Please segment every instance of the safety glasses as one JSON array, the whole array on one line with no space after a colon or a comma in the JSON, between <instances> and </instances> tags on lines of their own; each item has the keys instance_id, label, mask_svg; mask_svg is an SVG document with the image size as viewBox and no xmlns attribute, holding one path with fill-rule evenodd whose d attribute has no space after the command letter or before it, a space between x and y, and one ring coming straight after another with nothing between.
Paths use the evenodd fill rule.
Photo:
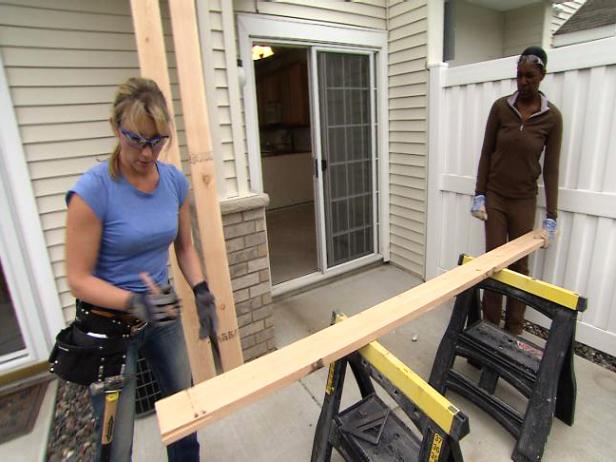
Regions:
<instances>
[{"instance_id":1,"label":"safety glasses","mask_svg":"<svg viewBox=\"0 0 616 462\"><path fill-rule=\"evenodd\" d=\"M545 65L542 59L535 55L521 55L518 61L518 65L519 64L523 62L526 62L534 64L538 64L543 70L545 67Z\"/></svg>"},{"instance_id":2,"label":"safety glasses","mask_svg":"<svg viewBox=\"0 0 616 462\"><path fill-rule=\"evenodd\" d=\"M164 145L169 136L165 135L156 135L150 138L145 138L140 135L120 126L119 128L120 131L125 138L128 144L132 147L136 149L142 150L149 146L153 151L159 151Z\"/></svg>"}]
</instances>

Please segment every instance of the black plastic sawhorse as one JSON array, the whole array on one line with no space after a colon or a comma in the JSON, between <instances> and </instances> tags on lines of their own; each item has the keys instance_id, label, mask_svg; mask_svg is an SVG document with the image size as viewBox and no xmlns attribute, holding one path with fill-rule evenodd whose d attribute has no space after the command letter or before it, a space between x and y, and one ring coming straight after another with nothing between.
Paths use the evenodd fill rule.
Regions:
<instances>
[{"instance_id":1,"label":"black plastic sawhorse","mask_svg":"<svg viewBox=\"0 0 616 462\"><path fill-rule=\"evenodd\" d=\"M446 399L377 342L372 343L330 365L324 400L315 433L311 462L329 462L334 446L347 462L464 462L458 441L470 431L467 417ZM351 367L358 385L362 399L344 411L339 411L347 364ZM415 431L411 430L376 394L372 380L376 381L396 402L415 425ZM342 321L346 317L334 313L332 323Z\"/></svg>"},{"instance_id":2,"label":"black plastic sawhorse","mask_svg":"<svg viewBox=\"0 0 616 462\"><path fill-rule=\"evenodd\" d=\"M449 389L454 390L487 412L517 439L511 460L518 462L536 462L541 460L554 415L569 425L573 425L576 395L576 384L573 365L575 331L578 312L586 310L586 299L568 290L507 270L503 270L459 295L456 299L449 325L437 351L429 382L435 389L444 394ZM540 347L521 337L512 335L481 319L480 289L494 291L521 301L552 320L549 335L544 347ZM499 378L504 379L529 400L523 415L507 403L495 396L494 392ZM456 356L466 357L471 364L481 368L481 374L478 384L452 368ZM458 264L464 264L470 257L462 255Z\"/></svg>"}]
</instances>

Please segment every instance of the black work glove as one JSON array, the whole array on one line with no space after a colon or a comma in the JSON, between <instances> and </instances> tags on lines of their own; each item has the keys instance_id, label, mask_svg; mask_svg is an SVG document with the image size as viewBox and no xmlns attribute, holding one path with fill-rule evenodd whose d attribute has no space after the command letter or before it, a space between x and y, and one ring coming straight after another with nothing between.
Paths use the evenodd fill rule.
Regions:
<instances>
[{"instance_id":1,"label":"black work glove","mask_svg":"<svg viewBox=\"0 0 616 462\"><path fill-rule=\"evenodd\" d=\"M130 297L127 309L128 313L140 319L149 323L153 326L160 325L174 320L178 317L180 310L180 301L171 285L160 286L160 294L140 293L135 293Z\"/></svg>"},{"instance_id":2,"label":"black work glove","mask_svg":"<svg viewBox=\"0 0 616 462\"><path fill-rule=\"evenodd\" d=\"M215 299L211 293L206 282L202 281L194 286L193 290L195 297L196 306L200 324L199 338L202 339L207 338L216 337L218 326L218 319L216 310Z\"/></svg>"}]
</instances>

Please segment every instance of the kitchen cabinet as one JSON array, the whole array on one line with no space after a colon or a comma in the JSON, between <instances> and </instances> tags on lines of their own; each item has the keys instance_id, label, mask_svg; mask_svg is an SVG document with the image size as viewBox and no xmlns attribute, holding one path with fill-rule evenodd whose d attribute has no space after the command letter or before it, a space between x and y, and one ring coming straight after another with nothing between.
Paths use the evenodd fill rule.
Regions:
<instances>
[{"instance_id":1,"label":"kitchen cabinet","mask_svg":"<svg viewBox=\"0 0 616 462\"><path fill-rule=\"evenodd\" d=\"M296 62L287 67L286 74L287 85L286 87L287 91L282 93L286 93L286 102L283 98L283 119L285 124L292 125L309 125L309 112L307 67L305 62Z\"/></svg>"},{"instance_id":2,"label":"kitchen cabinet","mask_svg":"<svg viewBox=\"0 0 616 462\"><path fill-rule=\"evenodd\" d=\"M259 126L276 125L299 126L306 126L310 124L307 66L306 61L297 61L278 66L272 69L263 69L256 74Z\"/></svg>"}]
</instances>

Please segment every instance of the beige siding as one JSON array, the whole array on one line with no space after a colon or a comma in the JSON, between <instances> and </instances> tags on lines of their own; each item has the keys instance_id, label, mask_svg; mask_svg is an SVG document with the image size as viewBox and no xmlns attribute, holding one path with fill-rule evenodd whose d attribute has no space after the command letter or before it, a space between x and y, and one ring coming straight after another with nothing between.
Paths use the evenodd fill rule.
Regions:
<instances>
[{"instance_id":1,"label":"beige siding","mask_svg":"<svg viewBox=\"0 0 616 462\"><path fill-rule=\"evenodd\" d=\"M449 66L454 66L478 62L502 57L503 48L504 16L502 12L464 1L457 0L453 8L455 37L454 42L454 53L453 60L448 61Z\"/></svg>"},{"instance_id":2,"label":"beige siding","mask_svg":"<svg viewBox=\"0 0 616 462\"><path fill-rule=\"evenodd\" d=\"M213 0L206 2L199 2L198 8L208 8L204 11L200 11L200 35L205 77L206 94L210 116L212 141L214 150L224 161L223 169L226 180L223 190L218 192L223 197L230 198L238 195L238 187L235 169L235 158L231 119L229 84L225 55L225 47L221 4L220 0Z\"/></svg>"},{"instance_id":3,"label":"beige siding","mask_svg":"<svg viewBox=\"0 0 616 462\"><path fill-rule=\"evenodd\" d=\"M391 228L390 233L392 262L422 277L424 277L425 243L426 154L427 130L426 126L427 104L427 73L426 69L427 47L427 2L423 0L412 1L388 1L389 83L390 215Z\"/></svg>"},{"instance_id":4,"label":"beige siding","mask_svg":"<svg viewBox=\"0 0 616 462\"><path fill-rule=\"evenodd\" d=\"M526 47L534 45L541 45L543 41L543 29L544 7L543 3L536 3L528 6L505 12L504 17L504 31L503 56L508 56L519 55Z\"/></svg>"},{"instance_id":5,"label":"beige siding","mask_svg":"<svg viewBox=\"0 0 616 462\"><path fill-rule=\"evenodd\" d=\"M67 318L72 315L73 300L66 283L64 264L65 193L83 172L108 156L115 142L108 125L110 105L117 84L131 76L140 75L129 2L125 0L112 0L101 2L94 0L22 0L18 1L0 0L0 47L36 201L61 301ZM177 115L178 140L185 158L185 139L173 49L167 6L162 4L175 111ZM235 189L233 153L225 154L224 170L229 191ZM214 92L223 104L228 104L228 98L219 84ZM228 136L228 130L224 127L220 130L221 138ZM224 81L224 76L215 73L215 82ZM213 61L218 68L224 60L219 57ZM221 123L228 122L228 117L220 116ZM220 47L219 42L213 41L214 46Z\"/></svg>"},{"instance_id":6,"label":"beige siding","mask_svg":"<svg viewBox=\"0 0 616 462\"><path fill-rule=\"evenodd\" d=\"M386 15L385 0L378 1L354 1L348 2L320 0L290 0L273 2L269 1L239 0L233 0L234 10L238 13L255 13L325 22L330 22L361 27L380 29L386 29Z\"/></svg>"},{"instance_id":7,"label":"beige siding","mask_svg":"<svg viewBox=\"0 0 616 462\"><path fill-rule=\"evenodd\" d=\"M551 24L551 31L553 35L586 1L587 0L576 0L564 2L553 8L554 13L553 14Z\"/></svg>"}]
</instances>

